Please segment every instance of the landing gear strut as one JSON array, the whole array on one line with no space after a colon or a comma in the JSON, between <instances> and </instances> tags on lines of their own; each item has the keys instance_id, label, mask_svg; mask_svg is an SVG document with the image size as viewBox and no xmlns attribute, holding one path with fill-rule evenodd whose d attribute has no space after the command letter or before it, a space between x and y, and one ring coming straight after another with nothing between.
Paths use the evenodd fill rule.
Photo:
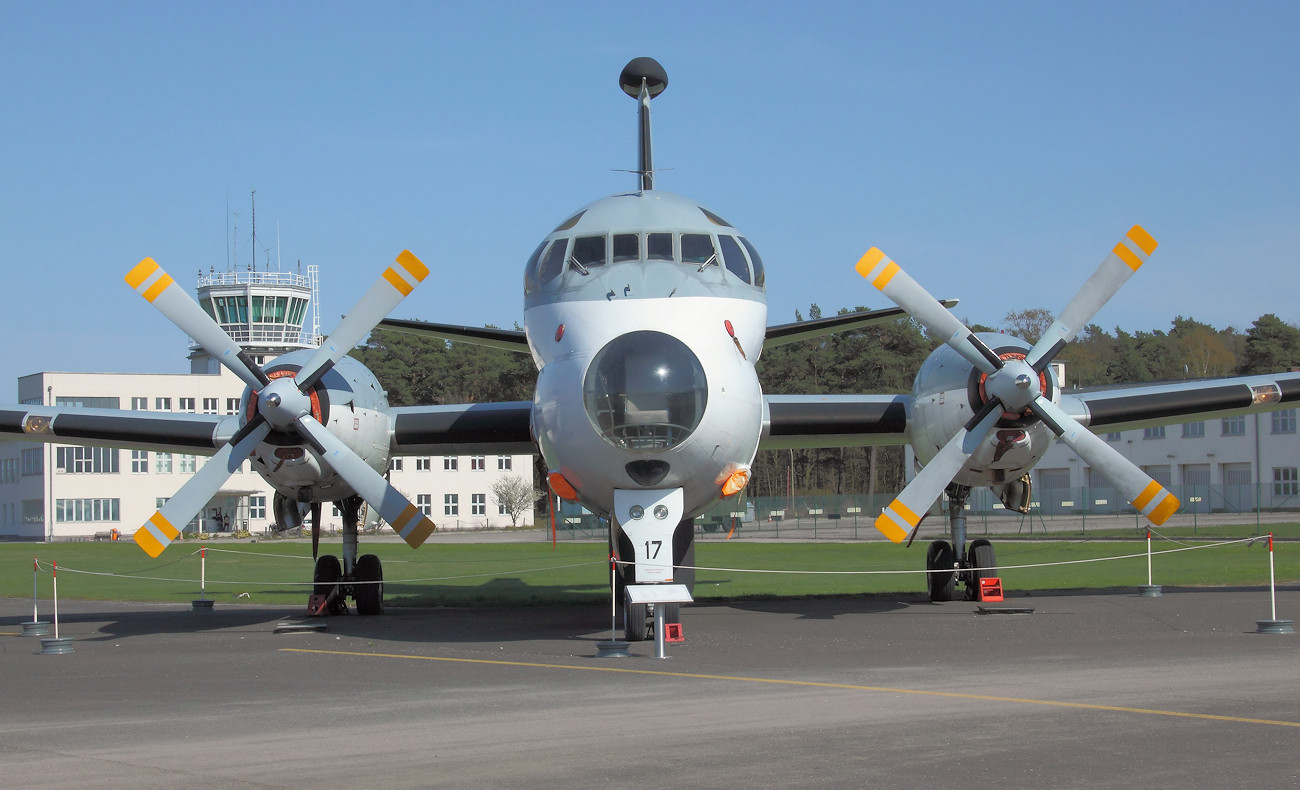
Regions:
<instances>
[{"instance_id":1,"label":"landing gear strut","mask_svg":"<svg viewBox=\"0 0 1300 790\"><path fill-rule=\"evenodd\" d=\"M977 539L966 546L966 523L965 508L972 488L952 483L945 490L948 500L951 543L945 540L932 541L927 552L927 588L931 602L952 601L958 581L965 586L964 594L967 600L978 600L981 579L995 577L997 573L995 552L989 540Z\"/></svg>"},{"instance_id":2,"label":"landing gear strut","mask_svg":"<svg viewBox=\"0 0 1300 790\"><path fill-rule=\"evenodd\" d=\"M611 545L618 559L627 560L630 564L619 564L616 576L616 596L623 613L624 625L624 639L629 642L642 641L653 638L654 615L650 605L629 602L625 586L637 583L636 578L635 554L630 539L611 521ZM674 583L685 585L693 593L695 574L694 519L684 519L675 528L673 538ZM655 604L664 607L664 624L680 624L680 603Z\"/></svg>"},{"instance_id":3,"label":"landing gear strut","mask_svg":"<svg viewBox=\"0 0 1300 790\"><path fill-rule=\"evenodd\" d=\"M347 611L346 597L351 597L355 602L357 613L363 615L381 614L383 610L383 582L382 565L378 557L372 554L357 556L358 544L359 516L363 501L358 495L335 503L343 517L342 561L333 555L324 555L317 558L314 576L314 594L326 596L328 614L341 614ZM319 534L319 511L315 510L314 514L313 534Z\"/></svg>"}]
</instances>

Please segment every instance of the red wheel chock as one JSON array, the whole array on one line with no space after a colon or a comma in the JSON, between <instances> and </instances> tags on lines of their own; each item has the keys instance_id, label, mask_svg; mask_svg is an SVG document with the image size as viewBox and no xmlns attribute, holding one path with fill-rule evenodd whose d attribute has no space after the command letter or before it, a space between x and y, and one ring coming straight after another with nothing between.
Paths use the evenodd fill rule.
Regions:
<instances>
[{"instance_id":1,"label":"red wheel chock","mask_svg":"<svg viewBox=\"0 0 1300 790\"><path fill-rule=\"evenodd\" d=\"M1002 584L1000 578L994 577L980 579L979 594L979 600L982 602L1001 602L1004 600Z\"/></svg>"},{"instance_id":2,"label":"red wheel chock","mask_svg":"<svg viewBox=\"0 0 1300 790\"><path fill-rule=\"evenodd\" d=\"M664 627L664 637L666 643L677 643L685 641L681 623L666 623Z\"/></svg>"}]
</instances>

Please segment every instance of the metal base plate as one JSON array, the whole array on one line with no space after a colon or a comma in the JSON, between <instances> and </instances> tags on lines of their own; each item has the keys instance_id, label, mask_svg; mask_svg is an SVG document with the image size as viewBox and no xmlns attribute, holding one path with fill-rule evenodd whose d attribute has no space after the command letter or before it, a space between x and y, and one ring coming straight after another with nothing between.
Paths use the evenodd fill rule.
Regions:
<instances>
[{"instance_id":1,"label":"metal base plate","mask_svg":"<svg viewBox=\"0 0 1300 790\"><path fill-rule=\"evenodd\" d=\"M1162 585L1143 585L1139 587L1140 595L1143 597L1162 597Z\"/></svg>"},{"instance_id":2,"label":"metal base plate","mask_svg":"<svg viewBox=\"0 0 1300 790\"><path fill-rule=\"evenodd\" d=\"M311 622L301 622L297 623L285 622L278 623L272 632L276 634L285 633L299 633L322 632L327 630L327 623L320 621L315 621Z\"/></svg>"},{"instance_id":3,"label":"metal base plate","mask_svg":"<svg viewBox=\"0 0 1300 790\"><path fill-rule=\"evenodd\" d=\"M1257 633L1284 634L1294 634L1293 620L1288 619L1283 620L1257 620Z\"/></svg>"},{"instance_id":4,"label":"metal base plate","mask_svg":"<svg viewBox=\"0 0 1300 790\"><path fill-rule=\"evenodd\" d=\"M629 646L629 642L622 640L605 640L596 643L597 649L597 658L625 657L630 657Z\"/></svg>"}]
</instances>

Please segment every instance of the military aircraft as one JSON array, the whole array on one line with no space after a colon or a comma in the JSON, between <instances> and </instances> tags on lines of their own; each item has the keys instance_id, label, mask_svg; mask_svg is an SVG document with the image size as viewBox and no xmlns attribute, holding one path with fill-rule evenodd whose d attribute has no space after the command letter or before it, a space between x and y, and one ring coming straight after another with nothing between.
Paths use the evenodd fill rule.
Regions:
<instances>
[{"instance_id":1,"label":"military aircraft","mask_svg":"<svg viewBox=\"0 0 1300 790\"><path fill-rule=\"evenodd\" d=\"M344 505L343 558L319 557L314 578L335 602L351 596L362 614L382 610L382 570L373 554L358 557L357 510L364 499L414 548L428 536L434 525L382 477L391 456L541 451L552 491L608 518L627 639L647 638L650 611L623 593L628 583L694 583L694 516L745 487L756 450L911 443L924 467L875 522L887 538L911 543L925 514L943 492L948 495L950 540L933 540L926 555L930 598L949 601L961 582L969 595L997 565L988 541L965 542L964 504L972 486L991 486L1009 507L1027 508L1030 471L1057 436L1114 484L1153 523L1162 523L1179 505L1175 498L1087 429L1116 430L1284 407L1300 398L1300 374L1281 374L1075 393L1062 392L1049 362L1156 249L1153 237L1136 225L1123 237L1035 346L1004 334L974 334L884 253L873 248L856 264L859 273L900 307L767 327L765 265L749 238L722 217L687 198L655 189L650 107L669 83L663 67L651 58L635 58L621 71L620 87L639 103L637 189L599 199L567 217L535 249L524 267L524 328L522 332L383 318L430 272L413 254L404 251L319 349L291 352L260 368L149 258L130 271L126 281L247 384L239 414L226 417L0 405L0 437L216 454L136 535L136 542L156 557L246 457L277 491L277 515L302 523L302 507L329 501ZM346 353L376 326L531 354L540 372L533 401L392 408L374 375ZM908 313L945 343L922 364L911 393L887 395L763 395L754 367L764 348L894 319ZM680 612L670 603L665 621L676 622Z\"/></svg>"}]
</instances>

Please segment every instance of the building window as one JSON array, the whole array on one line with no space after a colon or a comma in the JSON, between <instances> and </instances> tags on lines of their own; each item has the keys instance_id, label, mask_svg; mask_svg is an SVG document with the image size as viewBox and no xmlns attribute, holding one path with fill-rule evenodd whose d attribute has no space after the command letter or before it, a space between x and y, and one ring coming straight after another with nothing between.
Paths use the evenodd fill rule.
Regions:
<instances>
[{"instance_id":1,"label":"building window","mask_svg":"<svg viewBox=\"0 0 1300 790\"><path fill-rule=\"evenodd\" d=\"M472 515L479 516L486 515L486 494L472 494Z\"/></svg>"},{"instance_id":2,"label":"building window","mask_svg":"<svg viewBox=\"0 0 1300 790\"><path fill-rule=\"evenodd\" d=\"M1121 432L1108 432L1105 437L1106 441L1119 441L1121 437Z\"/></svg>"},{"instance_id":3,"label":"building window","mask_svg":"<svg viewBox=\"0 0 1300 790\"><path fill-rule=\"evenodd\" d=\"M1156 426L1144 429L1143 439L1165 439L1165 426Z\"/></svg>"},{"instance_id":4,"label":"building window","mask_svg":"<svg viewBox=\"0 0 1300 790\"><path fill-rule=\"evenodd\" d=\"M394 471L398 472L403 471L403 463L404 459L399 457L395 457L390 459L390 471Z\"/></svg>"},{"instance_id":5,"label":"building window","mask_svg":"<svg viewBox=\"0 0 1300 790\"><path fill-rule=\"evenodd\" d=\"M228 415L234 415L239 413L240 403L240 398L226 398L226 409L225 413Z\"/></svg>"},{"instance_id":6,"label":"building window","mask_svg":"<svg viewBox=\"0 0 1300 790\"><path fill-rule=\"evenodd\" d=\"M119 472L118 461L119 451L111 448L89 447L56 447L56 469L61 472L75 474L114 474Z\"/></svg>"},{"instance_id":7,"label":"building window","mask_svg":"<svg viewBox=\"0 0 1300 790\"><path fill-rule=\"evenodd\" d=\"M116 498L89 498L85 499L57 499L55 517L56 522L115 522L120 520L120 500Z\"/></svg>"},{"instance_id":8,"label":"building window","mask_svg":"<svg viewBox=\"0 0 1300 790\"><path fill-rule=\"evenodd\" d=\"M1297 475L1297 467L1273 468L1273 493L1275 497L1281 496L1285 497L1294 496L1300 492L1300 479Z\"/></svg>"},{"instance_id":9,"label":"building window","mask_svg":"<svg viewBox=\"0 0 1300 790\"><path fill-rule=\"evenodd\" d=\"M485 471L486 465L485 456L471 456L471 471Z\"/></svg>"},{"instance_id":10,"label":"building window","mask_svg":"<svg viewBox=\"0 0 1300 790\"><path fill-rule=\"evenodd\" d=\"M147 410L148 397L132 397L131 402L131 410Z\"/></svg>"},{"instance_id":11,"label":"building window","mask_svg":"<svg viewBox=\"0 0 1300 790\"><path fill-rule=\"evenodd\" d=\"M155 400L155 410L164 411L171 411L171 397L157 397Z\"/></svg>"},{"instance_id":12,"label":"building window","mask_svg":"<svg viewBox=\"0 0 1300 790\"><path fill-rule=\"evenodd\" d=\"M432 495L428 494L419 494L417 497L417 506L421 514L426 517L432 517Z\"/></svg>"},{"instance_id":13,"label":"building window","mask_svg":"<svg viewBox=\"0 0 1300 790\"><path fill-rule=\"evenodd\" d=\"M512 469L512 456L498 456L498 471L508 471Z\"/></svg>"},{"instance_id":14,"label":"building window","mask_svg":"<svg viewBox=\"0 0 1300 790\"><path fill-rule=\"evenodd\" d=\"M1204 422L1192 422L1182 424L1182 438L1203 438L1205 435L1205 429Z\"/></svg>"},{"instance_id":15,"label":"building window","mask_svg":"<svg viewBox=\"0 0 1300 790\"><path fill-rule=\"evenodd\" d=\"M458 515L458 494L444 494L444 515L449 516L454 516Z\"/></svg>"},{"instance_id":16,"label":"building window","mask_svg":"<svg viewBox=\"0 0 1300 790\"><path fill-rule=\"evenodd\" d=\"M249 501L249 516L250 520L266 520L266 496L250 496Z\"/></svg>"},{"instance_id":17,"label":"building window","mask_svg":"<svg viewBox=\"0 0 1300 790\"><path fill-rule=\"evenodd\" d=\"M179 410L182 412L195 413L196 409L194 398L179 398Z\"/></svg>"},{"instance_id":18,"label":"building window","mask_svg":"<svg viewBox=\"0 0 1300 790\"><path fill-rule=\"evenodd\" d=\"M443 457L444 471L458 471L458 457L452 456Z\"/></svg>"},{"instance_id":19,"label":"building window","mask_svg":"<svg viewBox=\"0 0 1300 790\"><path fill-rule=\"evenodd\" d=\"M29 476L42 475L44 471L44 448L29 448L21 450L22 472L22 476Z\"/></svg>"},{"instance_id":20,"label":"building window","mask_svg":"<svg viewBox=\"0 0 1300 790\"><path fill-rule=\"evenodd\" d=\"M55 406L65 406L91 408L120 409L120 398L116 397L58 396L55 400Z\"/></svg>"},{"instance_id":21,"label":"building window","mask_svg":"<svg viewBox=\"0 0 1300 790\"><path fill-rule=\"evenodd\" d=\"M173 468L172 461L172 453L155 453L155 472L159 474L170 474Z\"/></svg>"},{"instance_id":22,"label":"building window","mask_svg":"<svg viewBox=\"0 0 1300 790\"><path fill-rule=\"evenodd\" d=\"M1272 434L1292 434L1296 433L1296 409L1287 409L1272 412Z\"/></svg>"},{"instance_id":23,"label":"building window","mask_svg":"<svg viewBox=\"0 0 1300 790\"><path fill-rule=\"evenodd\" d=\"M131 472L135 474L143 474L148 473L149 451L132 450Z\"/></svg>"},{"instance_id":24,"label":"building window","mask_svg":"<svg viewBox=\"0 0 1300 790\"><path fill-rule=\"evenodd\" d=\"M183 454L179 456L178 472L185 474L194 474L196 470L196 459L195 455Z\"/></svg>"},{"instance_id":25,"label":"building window","mask_svg":"<svg viewBox=\"0 0 1300 790\"><path fill-rule=\"evenodd\" d=\"M8 484L18 482L19 476L19 458L10 458L0 461L0 483Z\"/></svg>"},{"instance_id":26,"label":"building window","mask_svg":"<svg viewBox=\"0 0 1300 790\"><path fill-rule=\"evenodd\" d=\"M218 398L203 398L203 414L218 414Z\"/></svg>"},{"instance_id":27,"label":"building window","mask_svg":"<svg viewBox=\"0 0 1300 790\"><path fill-rule=\"evenodd\" d=\"M418 457L416 460L416 471L431 471L431 457Z\"/></svg>"},{"instance_id":28,"label":"building window","mask_svg":"<svg viewBox=\"0 0 1300 790\"><path fill-rule=\"evenodd\" d=\"M1221 436L1245 436L1245 419L1244 415L1236 415L1223 418Z\"/></svg>"}]
</instances>

